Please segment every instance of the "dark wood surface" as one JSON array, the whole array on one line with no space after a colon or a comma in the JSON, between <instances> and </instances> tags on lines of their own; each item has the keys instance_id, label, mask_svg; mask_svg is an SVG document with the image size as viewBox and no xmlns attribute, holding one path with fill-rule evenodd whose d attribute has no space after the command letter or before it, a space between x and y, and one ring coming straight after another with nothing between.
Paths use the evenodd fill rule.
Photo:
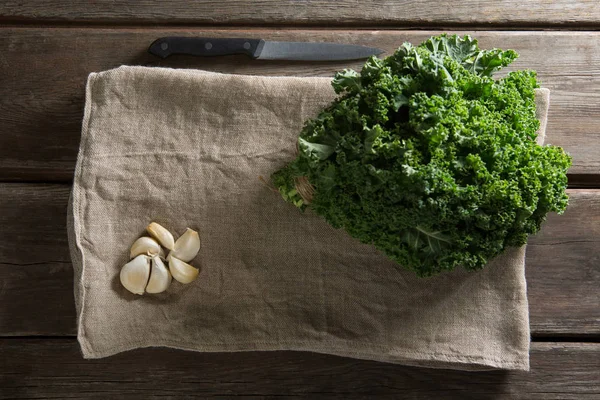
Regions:
<instances>
[{"instance_id":1,"label":"dark wood surface","mask_svg":"<svg viewBox=\"0 0 600 400\"><path fill-rule=\"evenodd\" d=\"M288 397L319 398L600 399L600 31L600 8L596 0L518 1L514 0L410 1L375 0L370 2L310 0L141 1L0 1L0 241L0 399L25 398L257 398ZM156 37L169 35L242 36L284 40L350 42L380 47L391 52L404 41L416 43L441 31L473 34L483 47L513 48L522 55L512 69L537 69L542 85L552 90L547 142L565 147L575 160L569 175L571 203L564 216L551 215L541 233L530 239L526 261L532 339L531 372L466 372L416 368L301 352L198 353L161 349L142 349L99 360L82 360L75 337L76 325L73 298L73 273L67 247L66 207L80 135L86 75L124 64L202 69L243 74L328 76L345 67L359 68L361 63L254 62L241 56L207 59L180 57L158 60L145 51Z\"/></svg>"},{"instance_id":2,"label":"dark wood surface","mask_svg":"<svg viewBox=\"0 0 600 400\"><path fill-rule=\"evenodd\" d=\"M0 339L0 357L3 361L3 367L0 371L0 384L5 398L50 398L63 399L78 398L117 399L134 397L146 399L185 398L288 398L399 399L531 399L550 400L554 399L593 400L600 396L600 343L533 343L531 351L532 372L515 372L497 371L481 373L405 367L391 364L357 360L327 355L302 352L195 353L164 349L144 349L120 354L109 358L94 360L82 360L77 343L74 339Z\"/></svg>"},{"instance_id":3,"label":"dark wood surface","mask_svg":"<svg viewBox=\"0 0 600 400\"><path fill-rule=\"evenodd\" d=\"M261 37L283 40L350 42L380 47L390 53L404 41L416 43L442 31L416 31L237 29L203 30L193 29L174 29L7 28L2 30L4 40L0 41L0 84L4 95L0 97L0 126L2 130L2 145L0 149L0 179L7 181L42 181L67 182L71 180L79 141L86 78L89 73L128 64L185 68L195 68L234 73L274 75L332 76L335 71L348 67L360 68L361 62L314 63L253 61L243 56L212 58L175 57L161 60L147 53L146 48L155 38L171 35L237 36ZM501 47L516 49L521 55L510 69L536 69L543 86L552 90L547 142L562 146L573 155L574 164L571 170L573 184L600 184L600 146L590 145L600 142L598 119L600 111L600 32L552 32L460 31L476 36L484 48Z\"/></svg>"},{"instance_id":4,"label":"dark wood surface","mask_svg":"<svg viewBox=\"0 0 600 400\"><path fill-rule=\"evenodd\" d=\"M211 24L215 25L234 24L320 25L327 26L367 25L378 26L412 26L454 24L513 26L595 26L600 20L600 8L595 0L530 0L526 1L512 0L483 1L477 0L453 0L442 2L423 0L376 0L359 2L355 0L249 0L193 1L179 0L164 2L153 0L130 1L126 0L36 0L32 1L4 0L0 6L0 20L23 22L49 21L123 23Z\"/></svg>"},{"instance_id":5,"label":"dark wood surface","mask_svg":"<svg viewBox=\"0 0 600 400\"><path fill-rule=\"evenodd\" d=\"M0 183L0 225L4 228L0 233L0 271L4 284L0 299L4 311L0 325L0 336L21 336L30 335L57 336L74 335L76 331L75 316L72 293L73 279L66 238L66 206L70 187L64 184L32 184ZM531 328L533 337L588 337L600 336L600 293L597 289L600 276L598 257L591 256L600 246L600 191L588 190L569 190L570 205L564 216L551 215L540 233L531 238L527 251L526 268L529 293ZM26 314L19 310L29 310Z\"/></svg>"}]
</instances>

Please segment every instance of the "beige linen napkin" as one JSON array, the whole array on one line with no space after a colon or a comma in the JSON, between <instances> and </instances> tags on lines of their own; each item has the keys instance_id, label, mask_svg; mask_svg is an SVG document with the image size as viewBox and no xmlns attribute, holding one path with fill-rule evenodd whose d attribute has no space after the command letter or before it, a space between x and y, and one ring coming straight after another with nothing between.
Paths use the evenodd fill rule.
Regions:
<instances>
[{"instance_id":1,"label":"beige linen napkin","mask_svg":"<svg viewBox=\"0 0 600 400\"><path fill-rule=\"evenodd\" d=\"M199 71L136 67L123 67L89 76L82 135L69 212L69 239L75 272L75 295L78 318L78 337L84 357L97 358L140 347L163 346L197 351L302 350L411 365L465 369L528 369L529 329L524 264L525 248L511 248L485 269L474 274L459 270L423 280L395 265L371 246L357 242L311 212L302 213L260 181L294 158L296 139L305 120L314 116L335 97L328 78L307 78L228 75ZM128 260L128 248L152 220L181 235L187 226L200 231L202 247L193 264L202 267L198 280L187 286L174 282L165 294L136 296L119 285L119 270ZM539 91L538 115L545 127L548 91Z\"/></svg>"}]
</instances>

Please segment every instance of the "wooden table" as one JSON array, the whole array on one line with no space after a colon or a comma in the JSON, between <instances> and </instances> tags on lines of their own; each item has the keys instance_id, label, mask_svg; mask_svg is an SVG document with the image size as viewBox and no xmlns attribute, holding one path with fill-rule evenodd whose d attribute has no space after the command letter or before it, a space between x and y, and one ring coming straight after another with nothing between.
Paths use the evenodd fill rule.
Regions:
<instances>
[{"instance_id":1,"label":"wooden table","mask_svg":"<svg viewBox=\"0 0 600 400\"><path fill-rule=\"evenodd\" d=\"M60 0L20 2L8 0L0 5L0 398L80 398L249 397L302 396L306 397L455 398L600 399L600 86L600 31L600 7L596 0L469 0L438 2L422 0L329 1L323 0L289 0L156 1ZM360 63L255 62L240 56L209 59L175 57L162 61L146 53L147 46L157 37L169 35L244 36L286 40L348 42L380 47L391 52L405 40L416 44L430 35L445 32L472 33L483 47L513 48L522 55L512 68L537 70L543 86L552 90L547 142L563 146L575 159L569 177L571 204L563 217L550 216L541 233L531 238L527 253L527 273L532 335L531 373L495 372L476 373L414 368L300 352L203 354L161 349L141 350L93 361L82 360L75 337L76 327L72 287L73 280L65 226L67 200L77 153L84 102L84 85L88 74L125 64L203 69L226 72L275 75L327 75L346 67L360 67Z\"/></svg>"}]
</instances>

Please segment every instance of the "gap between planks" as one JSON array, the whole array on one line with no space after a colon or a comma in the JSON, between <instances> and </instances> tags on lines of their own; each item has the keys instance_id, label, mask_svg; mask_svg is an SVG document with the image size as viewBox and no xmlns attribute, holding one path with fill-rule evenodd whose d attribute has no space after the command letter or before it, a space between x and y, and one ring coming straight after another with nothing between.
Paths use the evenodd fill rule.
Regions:
<instances>
[{"instance_id":1,"label":"gap between planks","mask_svg":"<svg viewBox=\"0 0 600 400\"><path fill-rule=\"evenodd\" d=\"M70 263L65 222L70 186L53 184L33 185L12 183L0 185L0 251L0 273L3 277L0 293L0 335L13 336L69 336L75 333L75 312L73 298L73 271ZM541 232L530 239L527 249L526 270L528 285L531 330L534 337L547 338L562 338L586 341L600 336L600 293L597 289L600 276L597 249L600 243L600 190L568 190L571 197L569 208L563 216L550 215Z\"/></svg>"},{"instance_id":2,"label":"gap between planks","mask_svg":"<svg viewBox=\"0 0 600 400\"><path fill-rule=\"evenodd\" d=\"M344 398L403 398L409 393L411 399L452 398L481 398L572 399L597 399L600 392L600 345L595 343L533 343L530 352L531 371L483 371L479 372L421 368L347 358L315 353L284 351L261 352L201 353L162 348L140 349L119 354L106 358L90 360L83 359L75 339L65 340L38 339L18 340L0 339L0 357L2 364L0 371L0 386L4 395L10 398L47 398L51 397L104 398L128 396L143 399L162 397L205 396L219 396L227 398L244 395L261 398L275 396L300 396L309 397L338 395Z\"/></svg>"},{"instance_id":3,"label":"gap between planks","mask_svg":"<svg viewBox=\"0 0 600 400\"><path fill-rule=\"evenodd\" d=\"M532 343L562 343L566 344L570 343L574 344L583 343L600 343L600 334L582 335L576 335L570 334L562 336L558 335L548 336L532 333L530 338ZM73 333L69 333L64 335L36 335L32 334L28 335L8 335L0 333L0 340L27 340L31 339L40 340L72 340L77 338L77 335Z\"/></svg>"},{"instance_id":4,"label":"gap between planks","mask_svg":"<svg viewBox=\"0 0 600 400\"><path fill-rule=\"evenodd\" d=\"M543 23L533 21L521 23L454 23L442 22L438 23L411 21L405 23L383 22L377 24L373 23L332 21L327 24L323 23L303 22L292 24L275 22L271 23L265 22L249 23L245 22L219 23L200 22L196 23L182 22L170 22L118 21L74 21L23 19L3 19L0 15L0 28L42 28L53 29L57 28L66 29L70 28L83 29L118 29L122 30L149 29L203 29L207 30L216 29L222 30L233 29L241 29L249 31L269 29L292 30L339 31L353 30L360 31L428 31L435 30L439 31L450 30L497 31L509 31L586 32L595 32L600 31L600 22L585 22Z\"/></svg>"},{"instance_id":5,"label":"gap between planks","mask_svg":"<svg viewBox=\"0 0 600 400\"><path fill-rule=\"evenodd\" d=\"M7 182L68 182L72 179L81 131L86 76L93 71L100 71L123 65L139 65L178 68L196 68L227 73L291 76L333 76L334 72L347 67L360 68L362 62L314 63L267 62L254 61L241 57L227 57L206 59L175 56L166 60L159 60L147 53L147 46L158 36L178 35L225 36L256 36L276 40L352 42L384 48L389 54L403 41L417 43L440 31L418 31L384 30L372 31L285 29L248 29L235 28L202 30L138 28L134 29L22 28L2 28L4 40L0 42L0 83L5 95L0 101L0 180ZM600 110L600 32L534 32L462 31L475 35L483 48L500 47L516 49L521 55L511 69L533 68L538 71L541 84L551 90L550 109L547 134L548 143L560 145L573 155L574 162L571 171L571 187L600 187L600 133L596 117Z\"/></svg>"}]
</instances>

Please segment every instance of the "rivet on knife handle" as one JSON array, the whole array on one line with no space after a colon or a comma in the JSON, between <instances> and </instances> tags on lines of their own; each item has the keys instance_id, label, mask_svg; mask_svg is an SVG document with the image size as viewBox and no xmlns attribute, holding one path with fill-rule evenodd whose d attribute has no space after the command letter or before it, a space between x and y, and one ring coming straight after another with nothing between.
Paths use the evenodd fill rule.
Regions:
<instances>
[{"instance_id":1,"label":"rivet on knife handle","mask_svg":"<svg viewBox=\"0 0 600 400\"><path fill-rule=\"evenodd\" d=\"M160 57L165 58L173 54L177 54L201 56L219 56L237 54L243 54L256 59L260 54L264 41L260 39L226 38L183 37L164 37L158 39L152 43L148 50L150 53Z\"/></svg>"}]
</instances>

